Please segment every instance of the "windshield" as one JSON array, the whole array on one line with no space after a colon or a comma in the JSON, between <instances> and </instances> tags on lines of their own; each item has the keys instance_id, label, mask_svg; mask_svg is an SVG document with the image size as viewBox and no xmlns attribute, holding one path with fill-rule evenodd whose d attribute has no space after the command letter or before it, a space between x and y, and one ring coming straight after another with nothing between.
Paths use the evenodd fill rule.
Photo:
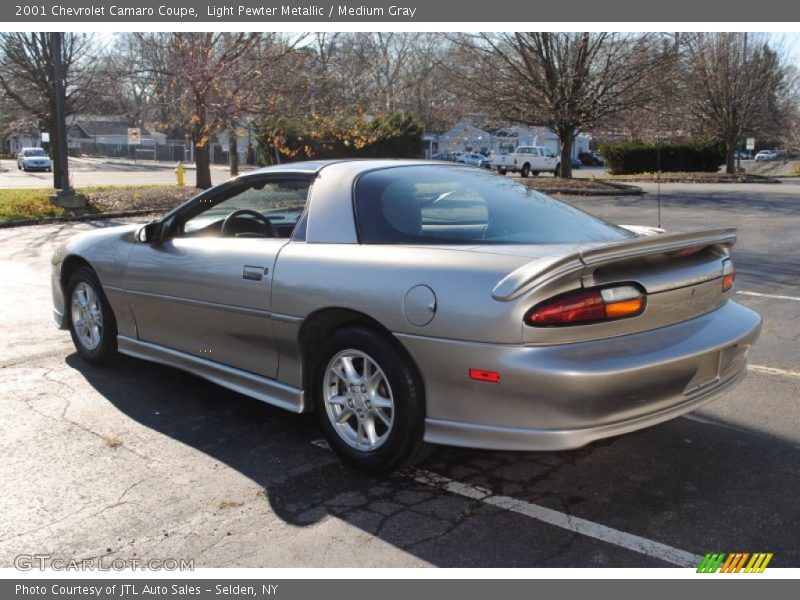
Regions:
<instances>
[{"instance_id":1,"label":"windshield","mask_svg":"<svg viewBox=\"0 0 800 600\"><path fill-rule=\"evenodd\" d=\"M634 236L630 232L599 219L529 188L508 178L473 168L427 165L383 169L366 173L358 179L355 189L355 205L360 238L364 244L544 244L593 242L619 240Z\"/></svg>"},{"instance_id":2,"label":"windshield","mask_svg":"<svg viewBox=\"0 0 800 600\"><path fill-rule=\"evenodd\" d=\"M44 150L40 149L29 149L24 151L23 155L26 157L42 157L46 156Z\"/></svg>"}]
</instances>

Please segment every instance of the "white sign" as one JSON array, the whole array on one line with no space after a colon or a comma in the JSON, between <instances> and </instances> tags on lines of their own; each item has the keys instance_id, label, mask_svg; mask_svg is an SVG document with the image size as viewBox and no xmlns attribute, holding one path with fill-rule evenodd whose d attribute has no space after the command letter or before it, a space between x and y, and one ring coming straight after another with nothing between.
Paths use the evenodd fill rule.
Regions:
<instances>
[{"instance_id":1,"label":"white sign","mask_svg":"<svg viewBox=\"0 0 800 600\"><path fill-rule=\"evenodd\" d=\"M746 138L746 149L749 150L754 150L755 146L755 138Z\"/></svg>"},{"instance_id":2,"label":"white sign","mask_svg":"<svg viewBox=\"0 0 800 600\"><path fill-rule=\"evenodd\" d=\"M128 128L128 143L132 145L137 145L141 143L141 135L140 128Z\"/></svg>"},{"instance_id":3,"label":"white sign","mask_svg":"<svg viewBox=\"0 0 800 600\"><path fill-rule=\"evenodd\" d=\"M44 143L49 143L50 141L50 136L49 132L41 132L41 142Z\"/></svg>"}]
</instances>

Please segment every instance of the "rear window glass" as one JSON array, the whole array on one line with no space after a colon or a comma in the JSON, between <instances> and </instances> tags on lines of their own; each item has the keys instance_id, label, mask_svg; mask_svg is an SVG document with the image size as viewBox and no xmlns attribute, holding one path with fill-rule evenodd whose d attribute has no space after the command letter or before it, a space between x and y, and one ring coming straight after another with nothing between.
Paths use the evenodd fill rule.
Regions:
<instances>
[{"instance_id":1,"label":"rear window glass","mask_svg":"<svg viewBox=\"0 0 800 600\"><path fill-rule=\"evenodd\" d=\"M369 172L359 178L355 187L355 205L360 241L370 244L542 244L591 242L621 240L634 234L533 190L509 178L496 175L482 169L439 165L426 165L390 168Z\"/></svg>"}]
</instances>

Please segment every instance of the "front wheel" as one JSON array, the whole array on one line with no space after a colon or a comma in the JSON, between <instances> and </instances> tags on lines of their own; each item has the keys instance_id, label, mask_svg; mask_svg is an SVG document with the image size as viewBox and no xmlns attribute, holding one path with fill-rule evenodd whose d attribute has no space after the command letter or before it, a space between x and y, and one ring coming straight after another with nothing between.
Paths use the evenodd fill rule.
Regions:
<instances>
[{"instance_id":1,"label":"front wheel","mask_svg":"<svg viewBox=\"0 0 800 600\"><path fill-rule=\"evenodd\" d=\"M115 317L96 275L92 269L87 266L81 266L75 270L70 279L66 291L66 298L69 303L67 311L70 332L78 354L92 364L105 364L117 354L117 329Z\"/></svg>"},{"instance_id":2,"label":"front wheel","mask_svg":"<svg viewBox=\"0 0 800 600\"><path fill-rule=\"evenodd\" d=\"M560 172L560 163L558 163L555 168L553 172L553 176L556 177L558 177Z\"/></svg>"},{"instance_id":3,"label":"front wheel","mask_svg":"<svg viewBox=\"0 0 800 600\"><path fill-rule=\"evenodd\" d=\"M373 472L385 472L410 466L426 457L434 447L423 441L425 410L424 390L419 376L407 357L381 334L362 326L349 326L336 331L326 341L319 354L313 379L315 406L322 429L333 450L344 460L361 469Z\"/></svg>"}]
</instances>

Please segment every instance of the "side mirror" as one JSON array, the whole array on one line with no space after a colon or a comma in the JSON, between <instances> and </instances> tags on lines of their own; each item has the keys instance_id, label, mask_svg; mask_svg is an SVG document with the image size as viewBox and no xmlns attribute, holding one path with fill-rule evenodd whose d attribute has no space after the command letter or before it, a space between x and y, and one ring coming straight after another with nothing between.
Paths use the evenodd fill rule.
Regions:
<instances>
[{"instance_id":1,"label":"side mirror","mask_svg":"<svg viewBox=\"0 0 800 600\"><path fill-rule=\"evenodd\" d=\"M141 243L154 244L162 241L164 231L163 222L156 220L154 220L141 227L137 232L136 237Z\"/></svg>"}]
</instances>

